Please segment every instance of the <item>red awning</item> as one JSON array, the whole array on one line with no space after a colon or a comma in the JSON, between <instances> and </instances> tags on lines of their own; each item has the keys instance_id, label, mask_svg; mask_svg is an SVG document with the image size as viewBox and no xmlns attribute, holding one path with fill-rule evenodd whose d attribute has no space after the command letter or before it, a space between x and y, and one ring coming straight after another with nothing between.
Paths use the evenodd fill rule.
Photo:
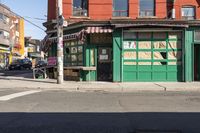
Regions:
<instances>
[{"instance_id":1,"label":"red awning","mask_svg":"<svg viewBox=\"0 0 200 133\"><path fill-rule=\"evenodd\" d=\"M97 33L112 33L113 31L114 30L110 27L88 27L87 26L86 33L90 34Z\"/></svg>"}]
</instances>

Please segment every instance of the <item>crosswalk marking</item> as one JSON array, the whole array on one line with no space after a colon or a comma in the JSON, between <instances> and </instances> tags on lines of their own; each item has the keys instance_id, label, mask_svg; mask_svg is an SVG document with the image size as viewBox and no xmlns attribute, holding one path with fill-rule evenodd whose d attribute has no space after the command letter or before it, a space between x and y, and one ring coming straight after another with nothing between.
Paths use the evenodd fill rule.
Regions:
<instances>
[{"instance_id":1,"label":"crosswalk marking","mask_svg":"<svg viewBox=\"0 0 200 133\"><path fill-rule=\"evenodd\" d=\"M41 90L29 90L31 91L27 91L16 93L3 96L0 97L0 101L7 101L18 97L22 97L23 96L32 94L41 92Z\"/></svg>"}]
</instances>

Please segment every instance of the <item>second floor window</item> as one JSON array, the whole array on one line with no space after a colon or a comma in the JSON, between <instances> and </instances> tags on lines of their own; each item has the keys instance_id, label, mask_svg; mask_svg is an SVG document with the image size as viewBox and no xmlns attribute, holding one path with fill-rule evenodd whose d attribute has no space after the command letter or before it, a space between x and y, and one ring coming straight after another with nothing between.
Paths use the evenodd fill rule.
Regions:
<instances>
[{"instance_id":1,"label":"second floor window","mask_svg":"<svg viewBox=\"0 0 200 133\"><path fill-rule=\"evenodd\" d=\"M0 38L7 39L9 39L10 35L10 33L6 31L0 31Z\"/></svg>"},{"instance_id":2,"label":"second floor window","mask_svg":"<svg viewBox=\"0 0 200 133\"><path fill-rule=\"evenodd\" d=\"M88 0L73 0L73 16L82 16L87 17L88 15Z\"/></svg>"},{"instance_id":3,"label":"second floor window","mask_svg":"<svg viewBox=\"0 0 200 133\"><path fill-rule=\"evenodd\" d=\"M186 7L182 7L182 12L181 10L182 14L182 19L189 20L194 20L195 18L195 8L192 6L184 6Z\"/></svg>"},{"instance_id":4,"label":"second floor window","mask_svg":"<svg viewBox=\"0 0 200 133\"><path fill-rule=\"evenodd\" d=\"M140 0L139 7L139 16L144 17L148 16L146 17L150 16L148 17L152 16L155 16L155 4L154 0Z\"/></svg>"},{"instance_id":5,"label":"second floor window","mask_svg":"<svg viewBox=\"0 0 200 133\"><path fill-rule=\"evenodd\" d=\"M1 13L0 14L0 20L5 21L3 22L9 23L10 20L8 19L10 18L5 15Z\"/></svg>"},{"instance_id":6,"label":"second floor window","mask_svg":"<svg viewBox=\"0 0 200 133\"><path fill-rule=\"evenodd\" d=\"M128 15L128 0L113 0L113 17L127 17Z\"/></svg>"}]
</instances>

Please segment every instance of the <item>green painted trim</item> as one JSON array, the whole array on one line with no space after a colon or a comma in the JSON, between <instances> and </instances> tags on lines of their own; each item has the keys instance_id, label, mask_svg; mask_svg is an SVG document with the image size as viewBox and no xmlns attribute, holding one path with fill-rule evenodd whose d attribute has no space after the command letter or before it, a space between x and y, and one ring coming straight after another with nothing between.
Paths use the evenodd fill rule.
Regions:
<instances>
[{"instance_id":1,"label":"green painted trim","mask_svg":"<svg viewBox=\"0 0 200 133\"><path fill-rule=\"evenodd\" d=\"M121 60L122 60L121 58L122 52L121 54L122 50L122 38L121 40L122 34L122 30L120 29L118 29L114 31L113 34L113 82L121 82L122 80L122 76L121 78L122 74L121 75L122 70L121 65L122 65Z\"/></svg>"},{"instance_id":2,"label":"green painted trim","mask_svg":"<svg viewBox=\"0 0 200 133\"><path fill-rule=\"evenodd\" d=\"M94 45L88 44L90 45L86 45L85 50L85 58L84 56L85 60L85 66L92 66L91 63L91 53L90 53L92 48L93 50L94 48L95 53L94 57L95 61L95 65L97 68L97 49L95 45ZM96 81L97 79L97 70L95 71L84 71L83 74L84 72L83 77L84 81Z\"/></svg>"},{"instance_id":3,"label":"green painted trim","mask_svg":"<svg viewBox=\"0 0 200 133\"><path fill-rule=\"evenodd\" d=\"M194 35L193 33L194 31L190 29L186 29L185 32L185 80L186 82L190 82L193 81L194 77L193 70L194 65L193 64L193 54L192 56L193 51L192 44L194 39Z\"/></svg>"}]
</instances>

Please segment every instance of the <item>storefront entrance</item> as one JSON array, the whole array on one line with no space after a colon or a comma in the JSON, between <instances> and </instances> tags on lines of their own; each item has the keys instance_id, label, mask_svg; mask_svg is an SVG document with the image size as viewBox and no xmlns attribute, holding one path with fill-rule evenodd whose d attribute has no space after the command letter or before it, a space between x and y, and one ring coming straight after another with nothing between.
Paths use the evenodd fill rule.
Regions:
<instances>
[{"instance_id":1,"label":"storefront entrance","mask_svg":"<svg viewBox=\"0 0 200 133\"><path fill-rule=\"evenodd\" d=\"M200 81L200 45L196 44L195 46L194 44L194 81Z\"/></svg>"},{"instance_id":2,"label":"storefront entrance","mask_svg":"<svg viewBox=\"0 0 200 133\"><path fill-rule=\"evenodd\" d=\"M100 81L112 81L113 75L112 76L113 71L112 66L112 48L108 47L99 47L98 50L98 55L97 70L97 80Z\"/></svg>"}]
</instances>

